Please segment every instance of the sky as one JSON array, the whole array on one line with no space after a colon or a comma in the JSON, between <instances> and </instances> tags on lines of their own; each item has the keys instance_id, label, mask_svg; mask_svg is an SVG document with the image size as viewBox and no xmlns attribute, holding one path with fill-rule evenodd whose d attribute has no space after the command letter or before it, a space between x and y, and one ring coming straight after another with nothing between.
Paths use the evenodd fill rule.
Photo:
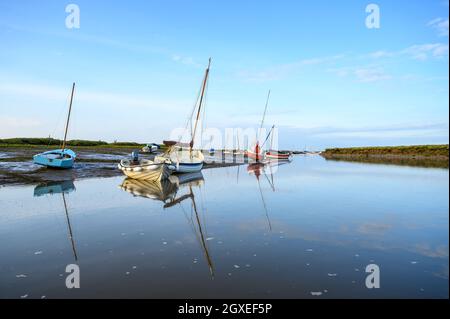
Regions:
<instances>
[{"instance_id":1,"label":"sky","mask_svg":"<svg viewBox=\"0 0 450 319\"><path fill-rule=\"evenodd\" d=\"M371 1L348 0L270 1L253 0L241 1L155 1L112 1L0 0L0 138L19 137L63 137L63 129L72 82L77 82L69 138L114 141L159 142L169 137L176 128L184 127L195 102L209 57L212 59L203 126L223 130L227 128L256 128L261 120L268 89L271 93L265 124L269 128L274 124L278 129L278 148L321 150L328 147L427 144L448 143L449 137L449 53L448 0L390 0L376 1L380 11L379 28L368 28L366 7ZM66 28L66 5L75 3L80 10L80 28Z\"/></svg>"}]
</instances>

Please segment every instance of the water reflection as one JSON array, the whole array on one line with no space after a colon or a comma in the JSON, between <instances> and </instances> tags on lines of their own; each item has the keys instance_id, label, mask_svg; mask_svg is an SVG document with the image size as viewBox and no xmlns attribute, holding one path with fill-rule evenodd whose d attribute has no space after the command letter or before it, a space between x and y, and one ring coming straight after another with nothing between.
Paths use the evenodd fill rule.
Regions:
<instances>
[{"instance_id":1,"label":"water reflection","mask_svg":"<svg viewBox=\"0 0 450 319\"><path fill-rule=\"evenodd\" d=\"M270 162L262 164L233 166L203 170L202 174L175 175L167 182L156 184L128 180L121 177L86 179L75 181L76 191L72 181L41 184L36 187L1 187L0 205L0 298L39 298L44 295L49 298L283 298L448 298L448 170L360 164L328 161L318 156L297 156L292 163ZM82 271L82 289L68 290L65 285L64 269L75 257ZM365 285L365 267L372 263L379 265L382 272L382 289L368 290Z\"/></svg>"},{"instance_id":2,"label":"water reflection","mask_svg":"<svg viewBox=\"0 0 450 319\"><path fill-rule=\"evenodd\" d=\"M214 276L214 269L212 260L207 243L204 223L202 224L200 217L193 188L197 188L199 193L204 182L204 178L202 172L195 172L193 173L171 175L168 180L156 181L145 181L126 178L120 186L124 190L134 195L164 202L163 208L168 209L178 205L182 210L204 254L212 279ZM186 200L190 200L191 208L188 213L181 204ZM189 191L182 195L178 195L184 190ZM202 202L201 209L204 213L205 208Z\"/></svg>"},{"instance_id":3,"label":"water reflection","mask_svg":"<svg viewBox=\"0 0 450 319\"><path fill-rule=\"evenodd\" d=\"M72 228L71 226L65 194L69 193L76 190L75 186L72 180L65 180L67 181L62 181L42 183L38 185L34 188L34 196L38 197L46 195L61 194L63 202L68 228L69 236L75 261L77 261L78 257L74 240Z\"/></svg>"}]
</instances>

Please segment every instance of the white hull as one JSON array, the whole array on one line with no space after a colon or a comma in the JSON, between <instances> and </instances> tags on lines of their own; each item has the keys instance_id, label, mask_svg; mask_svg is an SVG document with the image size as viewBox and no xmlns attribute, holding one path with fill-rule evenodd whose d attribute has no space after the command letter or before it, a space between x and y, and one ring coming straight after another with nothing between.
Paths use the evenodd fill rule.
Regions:
<instances>
[{"instance_id":1,"label":"white hull","mask_svg":"<svg viewBox=\"0 0 450 319\"><path fill-rule=\"evenodd\" d=\"M133 164L128 160L122 160L118 166L118 167L127 177L135 179L148 180L163 180L168 178L171 172L167 164L163 162L157 163L147 160L143 160L139 161L139 164Z\"/></svg>"},{"instance_id":2,"label":"white hull","mask_svg":"<svg viewBox=\"0 0 450 319\"><path fill-rule=\"evenodd\" d=\"M182 149L171 152L169 156L170 163L170 168L173 172L180 173L189 173L198 172L202 170L204 161L204 156L201 151L197 150L190 151L188 150ZM165 157L157 157L158 160L162 161Z\"/></svg>"}]
</instances>

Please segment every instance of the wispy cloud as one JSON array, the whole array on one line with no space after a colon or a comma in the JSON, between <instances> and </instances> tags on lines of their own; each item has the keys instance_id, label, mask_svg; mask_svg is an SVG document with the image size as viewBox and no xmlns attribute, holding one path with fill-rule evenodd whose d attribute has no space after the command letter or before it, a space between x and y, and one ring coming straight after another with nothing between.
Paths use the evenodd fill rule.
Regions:
<instances>
[{"instance_id":1,"label":"wispy cloud","mask_svg":"<svg viewBox=\"0 0 450 319\"><path fill-rule=\"evenodd\" d=\"M374 59L390 58L395 57L408 57L415 60L424 61L431 59L443 59L448 58L449 54L449 47L448 43L428 43L426 44L417 44L413 45L401 50L397 51L389 51L381 50L370 53L367 56Z\"/></svg>"},{"instance_id":2,"label":"wispy cloud","mask_svg":"<svg viewBox=\"0 0 450 319\"><path fill-rule=\"evenodd\" d=\"M449 20L447 16L447 18L443 18L439 17L430 21L427 25L431 27L437 31L439 36L446 37L450 36L449 35Z\"/></svg>"},{"instance_id":3,"label":"wispy cloud","mask_svg":"<svg viewBox=\"0 0 450 319\"><path fill-rule=\"evenodd\" d=\"M426 124L397 124L381 126L342 127L314 127L310 128L294 127L304 135L326 138L347 137L376 137L387 136L391 137L412 136L423 136L424 134L437 133L435 132L448 134L448 130L449 128L448 123L430 123Z\"/></svg>"},{"instance_id":4,"label":"wispy cloud","mask_svg":"<svg viewBox=\"0 0 450 319\"><path fill-rule=\"evenodd\" d=\"M189 101L146 96L139 96L116 93L109 92L81 90L76 93L76 103L80 103L94 105L98 107L143 108L148 108L157 110L160 112L165 109L174 109L178 108L181 110L186 109L186 105L190 105ZM0 92L3 95L9 94L18 96L38 98L42 100L50 100L55 101L68 99L69 89L60 87L36 84L24 83L0 83Z\"/></svg>"},{"instance_id":5,"label":"wispy cloud","mask_svg":"<svg viewBox=\"0 0 450 319\"><path fill-rule=\"evenodd\" d=\"M348 67L334 68L327 70L330 72L335 74L340 77L353 77L357 81L363 83L376 82L388 80L392 79L391 75L387 74L383 68L378 66L368 65L369 66L353 67Z\"/></svg>"},{"instance_id":6,"label":"wispy cloud","mask_svg":"<svg viewBox=\"0 0 450 319\"><path fill-rule=\"evenodd\" d=\"M190 66L200 67L201 65L194 60L194 58L187 56L183 56L178 54L174 54L173 56L172 54L172 60L175 62Z\"/></svg>"},{"instance_id":7,"label":"wispy cloud","mask_svg":"<svg viewBox=\"0 0 450 319\"><path fill-rule=\"evenodd\" d=\"M238 77L246 81L253 82L263 82L268 81L279 80L284 78L300 70L304 67L316 65L322 65L332 63L345 57L342 53L341 55L336 55L324 57L317 57L304 59L289 63L272 66L260 71L256 71L242 70L237 73Z\"/></svg>"},{"instance_id":8,"label":"wispy cloud","mask_svg":"<svg viewBox=\"0 0 450 319\"><path fill-rule=\"evenodd\" d=\"M428 58L441 59L448 58L449 54L449 45L442 43L433 43L431 44L413 45L402 51L401 54L405 54L416 60L424 61L430 59Z\"/></svg>"}]
</instances>

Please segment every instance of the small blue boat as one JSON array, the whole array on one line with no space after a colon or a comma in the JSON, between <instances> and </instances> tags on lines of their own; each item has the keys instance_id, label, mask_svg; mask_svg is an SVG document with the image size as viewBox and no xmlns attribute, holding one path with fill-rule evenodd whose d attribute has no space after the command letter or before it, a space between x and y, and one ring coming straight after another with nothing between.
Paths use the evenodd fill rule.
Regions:
<instances>
[{"instance_id":1,"label":"small blue boat","mask_svg":"<svg viewBox=\"0 0 450 319\"><path fill-rule=\"evenodd\" d=\"M66 148L66 141L71 111L72 105L75 86L75 83L73 83L70 101L68 115L66 123L63 143L61 149L57 149L34 155L33 158L33 162L36 164L45 166L49 167L66 169L68 168L72 168L76 155L72 150Z\"/></svg>"},{"instance_id":2,"label":"small blue boat","mask_svg":"<svg viewBox=\"0 0 450 319\"><path fill-rule=\"evenodd\" d=\"M45 166L49 167L60 168L71 168L77 155L72 150L68 149L57 149L34 155L33 158L33 162L36 164Z\"/></svg>"}]
</instances>

